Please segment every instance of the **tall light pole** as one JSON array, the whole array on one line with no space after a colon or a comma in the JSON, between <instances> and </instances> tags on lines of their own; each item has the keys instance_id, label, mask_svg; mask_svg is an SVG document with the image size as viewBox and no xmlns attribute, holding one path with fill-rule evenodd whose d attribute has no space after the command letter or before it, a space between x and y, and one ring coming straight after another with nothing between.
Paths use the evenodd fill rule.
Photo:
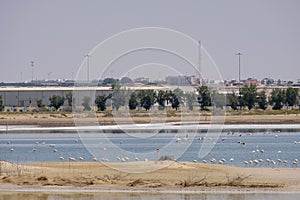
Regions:
<instances>
[{"instance_id":1,"label":"tall light pole","mask_svg":"<svg viewBox=\"0 0 300 200\"><path fill-rule=\"evenodd\" d=\"M198 44L198 49L199 47L198 52L199 56L198 54L199 57L198 58L198 66L199 70L198 68L199 72L198 71L199 75L199 85L201 85L201 42L199 39Z\"/></svg>"},{"instance_id":2,"label":"tall light pole","mask_svg":"<svg viewBox=\"0 0 300 200\"><path fill-rule=\"evenodd\" d=\"M34 68L34 61L31 61L32 73L32 83L34 79L34 70L33 72Z\"/></svg>"},{"instance_id":3,"label":"tall light pole","mask_svg":"<svg viewBox=\"0 0 300 200\"><path fill-rule=\"evenodd\" d=\"M238 63L239 71L238 69L239 73L239 80L238 87L239 101L241 98L240 83L241 79L241 69L240 71L241 67L241 59L240 59L243 54L239 52L240 53L236 53L236 54L238 57ZM240 108L241 110L241 106L239 106Z\"/></svg>"},{"instance_id":4,"label":"tall light pole","mask_svg":"<svg viewBox=\"0 0 300 200\"><path fill-rule=\"evenodd\" d=\"M236 53L237 57L238 55L238 60L239 74L238 73L239 77L238 76L239 79L239 83L240 85L241 77L241 55L243 55L243 54L239 52L240 53Z\"/></svg>"},{"instance_id":5,"label":"tall light pole","mask_svg":"<svg viewBox=\"0 0 300 200\"><path fill-rule=\"evenodd\" d=\"M91 55L87 54L84 56L87 57L87 82L89 82L89 60L90 56Z\"/></svg>"}]
</instances>

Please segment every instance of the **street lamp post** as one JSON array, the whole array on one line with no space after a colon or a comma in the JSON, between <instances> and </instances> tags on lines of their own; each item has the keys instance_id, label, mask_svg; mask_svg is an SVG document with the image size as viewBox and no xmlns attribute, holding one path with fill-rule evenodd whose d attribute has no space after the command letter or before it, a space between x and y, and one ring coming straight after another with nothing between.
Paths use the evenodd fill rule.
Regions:
<instances>
[{"instance_id":1,"label":"street lamp post","mask_svg":"<svg viewBox=\"0 0 300 200\"><path fill-rule=\"evenodd\" d=\"M198 71L199 75L199 85L201 85L201 42L199 39L198 44L199 51L198 54L199 54L198 57L199 55L198 60L198 66L199 70L198 68L199 72Z\"/></svg>"},{"instance_id":2,"label":"street lamp post","mask_svg":"<svg viewBox=\"0 0 300 200\"><path fill-rule=\"evenodd\" d=\"M34 79L34 70L33 72L34 68L34 61L31 61L32 73L32 83Z\"/></svg>"},{"instance_id":3,"label":"street lamp post","mask_svg":"<svg viewBox=\"0 0 300 200\"><path fill-rule=\"evenodd\" d=\"M238 72L239 73L238 76L239 76L238 79L239 79L238 86L239 101L239 108L241 109L240 101L241 99L241 93L240 89L241 79L241 55L243 55L243 54L239 52L240 53L236 53L236 54L238 57L238 69L239 67Z\"/></svg>"},{"instance_id":4,"label":"street lamp post","mask_svg":"<svg viewBox=\"0 0 300 200\"><path fill-rule=\"evenodd\" d=\"M238 57L238 63L239 71L239 75L238 73L239 77L238 76L239 79L239 85L241 80L240 77L241 79L241 58L240 60L242 54L240 52L236 54Z\"/></svg>"}]
</instances>

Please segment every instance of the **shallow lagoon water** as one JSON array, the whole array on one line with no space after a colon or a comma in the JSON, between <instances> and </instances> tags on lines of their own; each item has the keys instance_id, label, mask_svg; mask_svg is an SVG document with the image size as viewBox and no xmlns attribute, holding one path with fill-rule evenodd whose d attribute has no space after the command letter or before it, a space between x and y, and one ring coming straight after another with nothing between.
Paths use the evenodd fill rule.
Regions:
<instances>
[{"instance_id":1,"label":"shallow lagoon water","mask_svg":"<svg viewBox=\"0 0 300 200\"><path fill-rule=\"evenodd\" d=\"M296 159L300 160L300 131L298 125L229 125L225 126L230 132L225 131L220 135L213 148L205 157L199 157L199 151L204 141L210 139L210 134L198 133L180 136L176 132L168 133L160 133L147 137L139 137L143 134L133 134L117 133L100 133L93 131L96 127L85 127L89 130L84 139L91 145L98 149L96 157L100 161L120 162L120 157L128 157L129 161L134 161L137 156L139 160L157 160L162 156L169 156L181 161L191 161L203 162L204 159L209 163L212 158L215 158L217 163L219 159L226 159L225 164L230 165L246 167L270 167L270 163L264 162L268 159L274 160L277 164L271 167L296 167L292 166L292 162ZM67 133L63 132L70 127L63 127L61 128L54 128L58 133L48 133L53 129L49 128L42 133L14 133L12 132L0 134L0 159L12 162L23 163L46 161L61 161L58 157L65 157L64 162L69 161L66 159L70 156L77 158L83 157L85 161L92 161L95 155L87 149L80 139L80 135L75 133ZM40 129L37 127L14 127L11 129L19 131L23 129L28 131ZM244 161L258 160L260 159L264 161L254 165L249 165L245 166ZM186 149L179 158L173 153L180 148ZM173 146L167 152L158 150L163 148L170 143ZM189 125L190 130L195 128L195 125ZM152 152L151 157L147 157L149 152ZM121 154L114 149L122 150ZM279 162L286 160L288 163ZM109 144L103 142L109 140ZM175 139L182 137L178 141Z\"/></svg>"}]
</instances>

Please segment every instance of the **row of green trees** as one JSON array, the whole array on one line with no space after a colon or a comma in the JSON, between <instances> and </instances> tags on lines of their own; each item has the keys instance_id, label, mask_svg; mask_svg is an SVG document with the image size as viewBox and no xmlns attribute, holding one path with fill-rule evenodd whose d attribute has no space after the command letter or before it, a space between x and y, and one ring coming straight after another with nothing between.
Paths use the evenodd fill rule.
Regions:
<instances>
[{"instance_id":1,"label":"row of green trees","mask_svg":"<svg viewBox=\"0 0 300 200\"><path fill-rule=\"evenodd\" d=\"M157 92L153 90L146 90L134 91L123 89L119 83L115 83L112 87L113 87L113 91L111 95L106 95L96 96L95 103L98 108L98 110L103 111L106 109L106 101L111 98L112 105L114 109L118 110L122 106L128 106L130 110L134 110L140 107L144 108L147 112L155 103L158 103L158 110L164 110L166 106L170 106L174 109L178 110L181 104L186 103L188 107L192 110L194 103L196 99L196 94L193 92L189 92L185 93L180 89L178 88L174 90L161 90Z\"/></svg>"},{"instance_id":2,"label":"row of green trees","mask_svg":"<svg viewBox=\"0 0 300 200\"><path fill-rule=\"evenodd\" d=\"M294 88L290 87L286 89L274 88L271 92L269 96L267 96L265 91L258 91L255 85L245 85L239 90L239 94L236 94L233 92L227 96L227 100L228 104L233 110L242 109L246 107L250 110L255 107L264 110L271 105L273 110L281 110L285 105L287 109L291 108L299 103L299 92L298 88Z\"/></svg>"},{"instance_id":3,"label":"row of green trees","mask_svg":"<svg viewBox=\"0 0 300 200\"><path fill-rule=\"evenodd\" d=\"M273 110L280 110L285 106L288 108L298 104L299 100L299 92L297 88L292 88L290 87L286 89L276 88L273 89L269 97L267 96L265 91L258 92L256 85L246 85L240 88L238 93L233 92L226 95L216 91L212 91L205 85L196 88L196 92L184 92L178 88L174 90L160 90L157 92L153 90L146 90L134 91L123 89L119 83L115 83L112 87L113 90L111 94L97 96L95 100L95 104L100 112L106 110L106 103L109 98L111 100L113 108L117 110L123 106L128 106L130 110L135 110L139 106L148 111L156 102L158 105L158 110L164 110L166 106L170 106L174 109L178 110L181 105L185 104L191 111L196 102L199 106L201 110L208 110L208 106L214 106L222 109L226 106L230 107L234 110L247 108L250 110L254 108L258 108L264 110L271 105ZM74 105L74 98L72 97L72 93L68 93L66 97L62 97L54 95L49 98L50 102L50 105L57 109L64 104L64 101L67 100L69 106ZM82 104L85 110L91 110L91 97L84 97Z\"/></svg>"}]
</instances>

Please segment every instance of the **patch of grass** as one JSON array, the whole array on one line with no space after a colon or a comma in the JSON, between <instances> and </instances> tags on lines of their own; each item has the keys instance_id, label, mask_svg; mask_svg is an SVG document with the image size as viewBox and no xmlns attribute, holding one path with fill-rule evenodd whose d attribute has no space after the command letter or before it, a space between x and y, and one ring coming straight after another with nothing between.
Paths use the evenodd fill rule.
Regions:
<instances>
[{"instance_id":1,"label":"patch of grass","mask_svg":"<svg viewBox=\"0 0 300 200\"><path fill-rule=\"evenodd\" d=\"M228 174L226 175L227 181L226 186L242 186L242 182L245 180L250 177L250 175L246 176L237 174L239 175L232 177L231 178Z\"/></svg>"},{"instance_id":2,"label":"patch of grass","mask_svg":"<svg viewBox=\"0 0 300 200\"><path fill-rule=\"evenodd\" d=\"M132 181L127 184L127 186L133 187L137 185L141 185L145 183L140 179L138 179L133 181Z\"/></svg>"},{"instance_id":3,"label":"patch of grass","mask_svg":"<svg viewBox=\"0 0 300 200\"><path fill-rule=\"evenodd\" d=\"M157 160L160 161L165 161L169 160L170 161L174 161L174 158L171 156L162 156Z\"/></svg>"},{"instance_id":4,"label":"patch of grass","mask_svg":"<svg viewBox=\"0 0 300 200\"><path fill-rule=\"evenodd\" d=\"M45 176L41 176L36 179L38 181L47 181L49 179Z\"/></svg>"},{"instance_id":5,"label":"patch of grass","mask_svg":"<svg viewBox=\"0 0 300 200\"><path fill-rule=\"evenodd\" d=\"M179 185L180 185L184 187L200 186L207 186L208 184L206 180L206 176L200 179L197 179L197 177L190 177L187 179L179 183Z\"/></svg>"},{"instance_id":6,"label":"patch of grass","mask_svg":"<svg viewBox=\"0 0 300 200\"><path fill-rule=\"evenodd\" d=\"M124 175L120 173L117 174L113 174L111 175L107 174L103 176L102 180L107 181L117 181L121 180L125 177L129 175L127 174Z\"/></svg>"}]
</instances>

